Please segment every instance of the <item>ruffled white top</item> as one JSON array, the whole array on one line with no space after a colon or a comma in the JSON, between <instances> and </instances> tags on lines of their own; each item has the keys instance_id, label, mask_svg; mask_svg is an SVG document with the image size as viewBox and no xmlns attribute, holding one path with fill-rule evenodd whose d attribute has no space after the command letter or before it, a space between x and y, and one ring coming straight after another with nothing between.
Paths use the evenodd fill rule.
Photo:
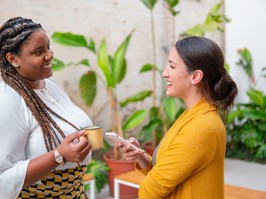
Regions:
<instances>
[{"instance_id":1,"label":"ruffled white top","mask_svg":"<svg viewBox=\"0 0 266 199\"><path fill-rule=\"evenodd\" d=\"M24 99L12 88L2 81L0 83L0 190L1 198L10 199L16 198L19 194L22 188L25 178L28 164L30 160L47 152L43 138L41 129L34 117L26 105ZM35 91L46 104L54 111L58 114L72 123L79 128L92 125L91 121L87 114L75 105L53 78L46 79L46 87L43 89ZM68 135L76 131L73 127L51 114L52 117L66 135ZM77 166L77 163L68 163L66 165L56 168L62 170L68 168L73 168ZM91 158L91 153L90 153L81 164L88 164ZM61 138L60 134L58 137Z\"/></svg>"}]
</instances>

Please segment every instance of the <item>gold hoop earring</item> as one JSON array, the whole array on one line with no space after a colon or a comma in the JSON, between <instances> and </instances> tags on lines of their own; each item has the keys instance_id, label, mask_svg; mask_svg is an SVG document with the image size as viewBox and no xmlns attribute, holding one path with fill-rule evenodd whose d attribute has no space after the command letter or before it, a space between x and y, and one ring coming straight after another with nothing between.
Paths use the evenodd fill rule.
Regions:
<instances>
[{"instance_id":1,"label":"gold hoop earring","mask_svg":"<svg viewBox=\"0 0 266 199\"><path fill-rule=\"evenodd\" d=\"M12 64L13 67L18 68L20 65L14 62Z\"/></svg>"}]
</instances>

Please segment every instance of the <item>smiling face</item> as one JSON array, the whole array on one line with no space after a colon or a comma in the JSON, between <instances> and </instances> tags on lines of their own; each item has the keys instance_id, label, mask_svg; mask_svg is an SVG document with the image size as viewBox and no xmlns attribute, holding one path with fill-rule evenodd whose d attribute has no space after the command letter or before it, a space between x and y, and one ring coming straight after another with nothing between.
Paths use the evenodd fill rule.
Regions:
<instances>
[{"instance_id":1,"label":"smiling face","mask_svg":"<svg viewBox=\"0 0 266 199\"><path fill-rule=\"evenodd\" d=\"M43 29L39 29L34 32L31 35L22 45L19 54L12 57L11 60L20 66L16 69L18 73L22 76L33 89L40 88L44 86L44 79L51 77L52 73L52 67L51 62L53 58L53 53L50 47L50 42L47 35Z\"/></svg>"},{"instance_id":2,"label":"smiling face","mask_svg":"<svg viewBox=\"0 0 266 199\"><path fill-rule=\"evenodd\" d=\"M181 98L181 99L185 100L190 92L191 88L191 82L193 78L193 73L188 72L187 67L179 55L176 49L173 47L171 50L170 55L169 53L168 63L162 74L162 76L166 79L167 83L166 89L166 95L168 96Z\"/></svg>"}]
</instances>

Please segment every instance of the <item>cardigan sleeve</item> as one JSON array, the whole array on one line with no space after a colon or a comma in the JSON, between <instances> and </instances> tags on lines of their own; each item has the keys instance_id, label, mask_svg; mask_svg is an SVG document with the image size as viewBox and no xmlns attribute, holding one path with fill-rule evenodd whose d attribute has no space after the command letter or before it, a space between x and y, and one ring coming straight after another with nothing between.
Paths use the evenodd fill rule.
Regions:
<instances>
[{"instance_id":1,"label":"cardigan sleeve","mask_svg":"<svg viewBox=\"0 0 266 199\"><path fill-rule=\"evenodd\" d=\"M139 190L139 197L148 199L163 198L169 194L181 183L185 180L191 175L198 172L208 165L214 156L216 149L217 142L215 134L206 127L202 127L202 124L197 124L193 123L192 125L186 125L173 140L166 151L162 157L158 157L159 154L157 154L157 161L155 166L153 168L148 174L142 183Z\"/></svg>"}]
</instances>

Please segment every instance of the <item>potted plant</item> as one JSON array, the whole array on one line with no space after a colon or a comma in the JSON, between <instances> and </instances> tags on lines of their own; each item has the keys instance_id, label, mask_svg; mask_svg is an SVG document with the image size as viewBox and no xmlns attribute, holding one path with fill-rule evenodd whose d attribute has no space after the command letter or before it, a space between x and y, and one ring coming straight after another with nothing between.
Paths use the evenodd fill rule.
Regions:
<instances>
[{"instance_id":1,"label":"potted plant","mask_svg":"<svg viewBox=\"0 0 266 199\"><path fill-rule=\"evenodd\" d=\"M235 157L241 159L252 161L261 162L266 163L266 99L266 95L261 91L255 88L258 81L260 77L266 77L263 73L266 71L266 67L263 68L259 77L256 79L253 74L252 65L252 58L249 49L245 48L238 51L240 58L237 64L243 68L247 75L250 81L250 87L246 93L249 98L249 101L245 103L237 103L233 109L229 113L226 127L228 136L227 146L227 150L226 157Z\"/></svg>"}]
</instances>

